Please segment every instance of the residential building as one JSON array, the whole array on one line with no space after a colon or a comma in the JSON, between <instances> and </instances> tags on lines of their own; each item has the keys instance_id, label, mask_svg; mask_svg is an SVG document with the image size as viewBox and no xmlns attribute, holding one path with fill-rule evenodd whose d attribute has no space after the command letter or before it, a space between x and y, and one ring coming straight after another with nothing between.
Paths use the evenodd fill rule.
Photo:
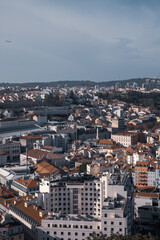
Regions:
<instances>
[{"instance_id":1,"label":"residential building","mask_svg":"<svg viewBox=\"0 0 160 240\"><path fill-rule=\"evenodd\" d=\"M26 196L30 194L35 194L39 189L39 183L38 181L31 178L28 177L30 176L23 176L25 177L20 177L14 180L13 181L11 185L11 189L20 196Z\"/></svg>"},{"instance_id":2,"label":"residential building","mask_svg":"<svg viewBox=\"0 0 160 240\"><path fill-rule=\"evenodd\" d=\"M59 167L64 166L66 162L65 158L62 155L58 154L54 154L49 151L44 150L40 149L34 149L29 151L28 152L28 164L36 164L44 160L46 160L52 164ZM22 153L20 156L20 165L26 165L26 153Z\"/></svg>"},{"instance_id":3,"label":"residential building","mask_svg":"<svg viewBox=\"0 0 160 240\"><path fill-rule=\"evenodd\" d=\"M122 132L124 133L119 133L113 134L111 135L111 139L117 143L119 143L124 146L127 147L131 146L129 145L134 145L138 143L139 142L144 142L144 135L143 133L139 133L129 132L126 133Z\"/></svg>"},{"instance_id":4,"label":"residential building","mask_svg":"<svg viewBox=\"0 0 160 240\"><path fill-rule=\"evenodd\" d=\"M25 152L26 150L26 146L28 149L28 151L33 149L34 148L34 144L35 144L37 140L41 140L42 139L42 135L30 135L28 136L24 136L20 137L20 142L22 150L22 152Z\"/></svg>"},{"instance_id":5,"label":"residential building","mask_svg":"<svg viewBox=\"0 0 160 240\"><path fill-rule=\"evenodd\" d=\"M7 164L10 165L19 164L20 160L20 155L21 151L20 142L16 141L12 141L7 139L4 139L3 143L0 144L0 151L5 152L5 153L7 156Z\"/></svg>"},{"instance_id":6,"label":"residential building","mask_svg":"<svg viewBox=\"0 0 160 240\"><path fill-rule=\"evenodd\" d=\"M47 234L56 239L67 239L68 237L71 239L84 239L90 235L94 230L98 235L101 231L108 236L113 232L118 232L122 234L126 234L131 233L133 222L133 191L128 174L121 175L117 173L108 175L97 178L89 176L70 176L55 180L43 179L40 185L40 192L38 195L39 203L45 210L49 210L51 213L49 217L43 220L41 226L37 227L45 234L39 235L39 239L47 239Z\"/></svg>"},{"instance_id":7,"label":"residential building","mask_svg":"<svg viewBox=\"0 0 160 240\"><path fill-rule=\"evenodd\" d=\"M120 131L121 131L125 129L124 120L123 118L116 117L112 119L112 128L117 128L119 132Z\"/></svg>"},{"instance_id":8,"label":"residential building","mask_svg":"<svg viewBox=\"0 0 160 240\"><path fill-rule=\"evenodd\" d=\"M62 148L63 151L66 151L67 150L67 146L68 144L69 138L67 134L56 134L52 135L52 141L53 141L52 145L58 148Z\"/></svg>"},{"instance_id":9,"label":"residential building","mask_svg":"<svg viewBox=\"0 0 160 240\"><path fill-rule=\"evenodd\" d=\"M0 240L24 240L24 235L23 228L22 224L17 221L10 216L9 214L5 213L1 213L0 216Z\"/></svg>"},{"instance_id":10,"label":"residential building","mask_svg":"<svg viewBox=\"0 0 160 240\"><path fill-rule=\"evenodd\" d=\"M7 154L4 152L0 151L0 167L5 166L7 163Z\"/></svg>"}]
</instances>

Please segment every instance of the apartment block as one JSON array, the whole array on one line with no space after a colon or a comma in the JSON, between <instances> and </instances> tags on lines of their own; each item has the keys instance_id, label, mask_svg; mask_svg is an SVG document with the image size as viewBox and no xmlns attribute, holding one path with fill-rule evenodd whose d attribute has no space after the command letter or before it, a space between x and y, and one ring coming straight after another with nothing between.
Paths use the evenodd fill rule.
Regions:
<instances>
[{"instance_id":1,"label":"apartment block","mask_svg":"<svg viewBox=\"0 0 160 240\"><path fill-rule=\"evenodd\" d=\"M67 150L67 146L69 139L68 134L54 134L53 136L52 134L52 139L53 143L52 145L58 148L62 148L63 151L66 151Z\"/></svg>"},{"instance_id":2,"label":"apartment block","mask_svg":"<svg viewBox=\"0 0 160 240\"><path fill-rule=\"evenodd\" d=\"M26 151L26 147L29 149L27 150L32 150L34 148L34 144L35 144L37 140L41 140L42 139L42 135L30 135L28 136L24 136L20 137L20 142L22 150L22 152L25 152Z\"/></svg>"},{"instance_id":3,"label":"apartment block","mask_svg":"<svg viewBox=\"0 0 160 240\"><path fill-rule=\"evenodd\" d=\"M111 139L117 143L118 143L126 147L129 147L131 145L135 145L139 142L144 142L144 134L142 133L138 133L128 132L126 133L122 132L124 133L119 133L113 134L111 135Z\"/></svg>"},{"instance_id":4,"label":"apartment block","mask_svg":"<svg viewBox=\"0 0 160 240\"><path fill-rule=\"evenodd\" d=\"M5 166L7 163L7 156L5 152L0 151L0 167Z\"/></svg>"},{"instance_id":5,"label":"apartment block","mask_svg":"<svg viewBox=\"0 0 160 240\"><path fill-rule=\"evenodd\" d=\"M40 193L38 195L39 203L44 209L50 211L50 216L42 220L41 226L37 227L45 234L39 236L39 239L47 239L47 233L54 238L52 239L84 239L89 236L93 232L99 233L102 232L108 236L113 232L115 233L126 234L131 233L133 222L133 191L130 179L127 174L121 175L116 173L114 174L108 175L97 178L90 176L77 176L75 177L71 176L57 180L50 181L46 179L43 179L40 185Z\"/></svg>"},{"instance_id":6,"label":"apartment block","mask_svg":"<svg viewBox=\"0 0 160 240\"><path fill-rule=\"evenodd\" d=\"M25 177L20 177L14 180L13 181L11 185L11 189L17 194L20 196L26 196L30 194L35 194L39 189L39 182L33 179L28 177L29 176L23 176Z\"/></svg>"},{"instance_id":7,"label":"apartment block","mask_svg":"<svg viewBox=\"0 0 160 240\"><path fill-rule=\"evenodd\" d=\"M0 151L4 152L7 156L7 164L10 165L19 164L20 160L20 155L21 151L20 142L16 141L4 140L4 142L0 144Z\"/></svg>"},{"instance_id":8,"label":"apartment block","mask_svg":"<svg viewBox=\"0 0 160 240\"><path fill-rule=\"evenodd\" d=\"M160 170L158 166L154 168L154 167L149 166L148 162L141 162L139 160L134 168L134 171L132 173L133 181L135 186L154 186L159 189L160 187Z\"/></svg>"}]
</instances>

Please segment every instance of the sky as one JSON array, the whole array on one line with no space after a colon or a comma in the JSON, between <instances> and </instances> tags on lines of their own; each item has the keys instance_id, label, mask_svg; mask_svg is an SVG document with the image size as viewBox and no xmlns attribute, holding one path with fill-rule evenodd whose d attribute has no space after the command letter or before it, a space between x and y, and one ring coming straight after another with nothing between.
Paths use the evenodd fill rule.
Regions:
<instances>
[{"instance_id":1,"label":"sky","mask_svg":"<svg viewBox=\"0 0 160 240\"><path fill-rule=\"evenodd\" d=\"M160 75L160 0L153 0L71 0L0 0L0 82L45 82L63 80L86 80L101 81L122 80L131 78L146 77L156 77Z\"/></svg>"}]
</instances>

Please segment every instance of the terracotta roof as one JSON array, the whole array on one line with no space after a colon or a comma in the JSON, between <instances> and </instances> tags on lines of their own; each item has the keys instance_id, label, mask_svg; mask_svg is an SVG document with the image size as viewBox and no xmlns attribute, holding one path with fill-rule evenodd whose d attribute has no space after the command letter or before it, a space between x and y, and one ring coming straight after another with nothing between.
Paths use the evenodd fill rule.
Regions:
<instances>
[{"instance_id":1,"label":"terracotta roof","mask_svg":"<svg viewBox=\"0 0 160 240\"><path fill-rule=\"evenodd\" d=\"M57 171L59 170L54 166L45 161L42 161L42 162L36 165L36 169L35 172L37 172L41 177L44 176L48 176Z\"/></svg>"},{"instance_id":2,"label":"terracotta roof","mask_svg":"<svg viewBox=\"0 0 160 240\"><path fill-rule=\"evenodd\" d=\"M40 209L36 210L33 205L31 205L27 207L25 207L25 203L26 201L24 200L22 200L18 202L15 206L27 215L35 220L40 223L42 222L40 221L48 216L47 213L45 216L41 217L39 215L40 211L42 211L42 209Z\"/></svg>"},{"instance_id":3,"label":"terracotta roof","mask_svg":"<svg viewBox=\"0 0 160 240\"><path fill-rule=\"evenodd\" d=\"M0 155L6 155L6 153L2 151L0 151Z\"/></svg>"},{"instance_id":4,"label":"terracotta roof","mask_svg":"<svg viewBox=\"0 0 160 240\"><path fill-rule=\"evenodd\" d=\"M72 168L74 169L70 169L68 172L69 174L74 173L78 173L80 171L76 168Z\"/></svg>"},{"instance_id":5,"label":"terracotta roof","mask_svg":"<svg viewBox=\"0 0 160 240\"><path fill-rule=\"evenodd\" d=\"M123 149L125 148L120 146L114 145L112 146L108 146L104 147L104 149L113 150Z\"/></svg>"},{"instance_id":6,"label":"terracotta roof","mask_svg":"<svg viewBox=\"0 0 160 240\"><path fill-rule=\"evenodd\" d=\"M113 140L102 139L98 141L100 142L98 143L103 144L113 144L114 143Z\"/></svg>"},{"instance_id":7,"label":"terracotta roof","mask_svg":"<svg viewBox=\"0 0 160 240\"><path fill-rule=\"evenodd\" d=\"M129 132L125 132L127 133L123 132L121 133L116 133L112 135L116 135L129 136L133 136L137 134L138 133Z\"/></svg>"},{"instance_id":8,"label":"terracotta roof","mask_svg":"<svg viewBox=\"0 0 160 240\"><path fill-rule=\"evenodd\" d=\"M54 154L45 150L37 149L32 149L34 150L30 150L28 153L28 157L38 159L43 159L45 157L47 159L59 159L63 158L60 156L62 155ZM23 153L21 154L26 156L26 153Z\"/></svg>"},{"instance_id":9,"label":"terracotta roof","mask_svg":"<svg viewBox=\"0 0 160 240\"><path fill-rule=\"evenodd\" d=\"M56 147L48 146L47 147L46 145L42 147L48 149L52 150Z\"/></svg>"},{"instance_id":10,"label":"terracotta roof","mask_svg":"<svg viewBox=\"0 0 160 240\"><path fill-rule=\"evenodd\" d=\"M69 170L65 165L62 169L65 171L68 171Z\"/></svg>"},{"instance_id":11,"label":"terracotta roof","mask_svg":"<svg viewBox=\"0 0 160 240\"><path fill-rule=\"evenodd\" d=\"M135 190L146 190L149 191L147 190L152 191L155 189L155 186L135 186Z\"/></svg>"},{"instance_id":12,"label":"terracotta roof","mask_svg":"<svg viewBox=\"0 0 160 240\"><path fill-rule=\"evenodd\" d=\"M0 199L0 204L2 204L5 208L10 209L10 205L13 205L21 200L25 200L26 198L26 197L31 200L33 200L33 198L30 194L29 196L24 196L18 197L18 200L17 197L14 197L7 199L6 198Z\"/></svg>"},{"instance_id":13,"label":"terracotta roof","mask_svg":"<svg viewBox=\"0 0 160 240\"><path fill-rule=\"evenodd\" d=\"M22 139L27 139L25 140L37 139L42 138L42 135L30 135L28 136L23 136L19 138Z\"/></svg>"},{"instance_id":14,"label":"terracotta roof","mask_svg":"<svg viewBox=\"0 0 160 240\"><path fill-rule=\"evenodd\" d=\"M6 189L8 188L1 187L0 190L0 197L7 196L7 195L14 196L14 193L10 190Z\"/></svg>"},{"instance_id":15,"label":"terracotta roof","mask_svg":"<svg viewBox=\"0 0 160 240\"><path fill-rule=\"evenodd\" d=\"M13 180L24 186L27 188L37 187L39 184L39 182L31 178L24 180L21 176L20 178Z\"/></svg>"},{"instance_id":16,"label":"terracotta roof","mask_svg":"<svg viewBox=\"0 0 160 240\"><path fill-rule=\"evenodd\" d=\"M159 198L159 194L155 193L139 192L141 193L135 193L135 197L146 197L155 198Z\"/></svg>"}]
</instances>

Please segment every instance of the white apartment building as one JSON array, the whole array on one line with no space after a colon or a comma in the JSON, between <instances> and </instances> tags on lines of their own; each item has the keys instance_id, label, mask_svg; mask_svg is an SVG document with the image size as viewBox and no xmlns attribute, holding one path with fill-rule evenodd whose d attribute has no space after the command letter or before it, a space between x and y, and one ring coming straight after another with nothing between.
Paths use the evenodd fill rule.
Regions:
<instances>
[{"instance_id":1,"label":"white apartment building","mask_svg":"<svg viewBox=\"0 0 160 240\"><path fill-rule=\"evenodd\" d=\"M50 236L54 239L64 239L79 240L86 239L91 233L96 232L98 235L101 231L108 236L113 232L118 232L123 235L131 233L133 222L133 208L134 210L133 201L132 186L130 182L130 178L126 174L122 175L115 173L97 178L90 176L70 176L56 180L43 179L40 185L40 192L38 195L38 204L43 207L44 210L48 210L50 213L49 217L42 220L41 224L38 228L40 234L38 240L46 240Z\"/></svg>"},{"instance_id":2,"label":"white apartment building","mask_svg":"<svg viewBox=\"0 0 160 240\"><path fill-rule=\"evenodd\" d=\"M91 216L71 215L64 216L60 215L52 215L42 220L41 224L42 225L38 227L38 240L46 240L50 237L55 240L61 239L66 240L70 239L73 240L84 240L94 232L95 232L100 235L101 229L101 223L100 219Z\"/></svg>"},{"instance_id":3,"label":"white apartment building","mask_svg":"<svg viewBox=\"0 0 160 240\"><path fill-rule=\"evenodd\" d=\"M122 132L124 133L119 133L113 134L111 135L111 139L117 143L119 143L124 146L127 147L131 146L129 145L133 145L137 144L137 143L139 139L138 134L136 133L128 132L126 133Z\"/></svg>"}]
</instances>

